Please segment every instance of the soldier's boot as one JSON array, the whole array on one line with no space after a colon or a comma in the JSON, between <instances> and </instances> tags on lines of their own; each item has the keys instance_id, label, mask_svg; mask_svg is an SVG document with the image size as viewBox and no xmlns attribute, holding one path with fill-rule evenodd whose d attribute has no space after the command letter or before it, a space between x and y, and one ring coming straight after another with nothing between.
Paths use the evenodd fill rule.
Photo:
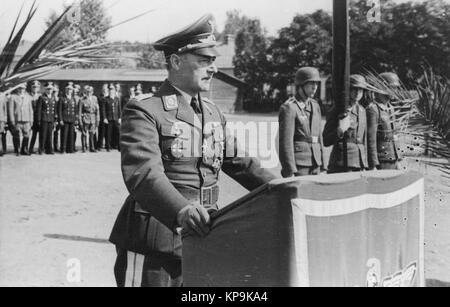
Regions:
<instances>
[{"instance_id":1,"label":"soldier's boot","mask_svg":"<svg viewBox=\"0 0 450 307\"><path fill-rule=\"evenodd\" d=\"M82 148L82 152L85 153L87 148L86 143L86 136L82 135L81 138Z\"/></svg>"},{"instance_id":2,"label":"soldier's boot","mask_svg":"<svg viewBox=\"0 0 450 307\"><path fill-rule=\"evenodd\" d=\"M14 151L16 155L16 156L20 156L19 148L20 146L20 139L14 137L13 140Z\"/></svg>"},{"instance_id":3,"label":"soldier's boot","mask_svg":"<svg viewBox=\"0 0 450 307\"><path fill-rule=\"evenodd\" d=\"M2 151L1 154L6 154L7 150L7 144L6 133L2 133L1 136Z\"/></svg>"},{"instance_id":4,"label":"soldier's boot","mask_svg":"<svg viewBox=\"0 0 450 307\"><path fill-rule=\"evenodd\" d=\"M93 135L90 135L89 138L89 146L90 152L95 153L97 152L95 148L94 142L94 138Z\"/></svg>"},{"instance_id":5,"label":"soldier's boot","mask_svg":"<svg viewBox=\"0 0 450 307\"><path fill-rule=\"evenodd\" d=\"M23 138L21 150L21 155L29 156L30 155L28 149L29 142L29 138Z\"/></svg>"}]
</instances>

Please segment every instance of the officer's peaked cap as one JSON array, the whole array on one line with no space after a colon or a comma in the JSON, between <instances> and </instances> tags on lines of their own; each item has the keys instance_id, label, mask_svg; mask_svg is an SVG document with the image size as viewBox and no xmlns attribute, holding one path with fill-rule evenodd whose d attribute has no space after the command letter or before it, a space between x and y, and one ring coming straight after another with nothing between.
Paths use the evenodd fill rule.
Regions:
<instances>
[{"instance_id":1,"label":"officer's peaked cap","mask_svg":"<svg viewBox=\"0 0 450 307\"><path fill-rule=\"evenodd\" d=\"M173 54L193 53L211 57L216 57L220 55L216 48L217 44L214 34L215 19L212 14L207 14L194 23L175 33L159 40L154 44L154 48L159 51L163 51L167 57Z\"/></svg>"}]
</instances>

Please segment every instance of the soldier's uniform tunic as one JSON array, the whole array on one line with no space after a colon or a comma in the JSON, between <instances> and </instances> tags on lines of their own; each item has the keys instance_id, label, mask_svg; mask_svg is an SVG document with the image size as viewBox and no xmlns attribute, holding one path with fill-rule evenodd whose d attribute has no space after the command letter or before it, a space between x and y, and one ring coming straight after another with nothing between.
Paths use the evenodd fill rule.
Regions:
<instances>
[{"instance_id":1,"label":"soldier's uniform tunic","mask_svg":"<svg viewBox=\"0 0 450 307\"><path fill-rule=\"evenodd\" d=\"M325 146L333 146L333 147L328 168L330 173L337 173L353 171L360 171L366 169L368 165L366 147L367 149L367 131L366 112L364 108L357 103L348 111L351 124L349 129L346 133L342 133L338 128L339 124L338 115L335 110L331 111L324 130L324 142ZM344 142L347 142L347 154L344 153Z\"/></svg>"},{"instance_id":2,"label":"soldier's uniform tunic","mask_svg":"<svg viewBox=\"0 0 450 307\"><path fill-rule=\"evenodd\" d=\"M97 99L95 96L87 97L88 96L83 96L80 101L79 106L79 120L81 127L83 143L86 143L86 139L89 134L89 147L91 151L94 151L94 136L95 132L100 120L100 111ZM87 144L84 144L84 147L87 147Z\"/></svg>"},{"instance_id":3,"label":"soldier's uniform tunic","mask_svg":"<svg viewBox=\"0 0 450 307\"><path fill-rule=\"evenodd\" d=\"M62 131L63 138L61 146L61 152L74 153L74 143L75 125L78 121L78 113L79 107L77 102L74 97L69 97L65 96L60 100L59 107L59 118L63 121L64 125Z\"/></svg>"},{"instance_id":4,"label":"soldier's uniform tunic","mask_svg":"<svg viewBox=\"0 0 450 307\"><path fill-rule=\"evenodd\" d=\"M22 95L12 95L8 107L9 119L13 133L13 140L15 151L18 154L21 141L20 140L21 133L23 137L21 152L23 154L27 154L28 150L28 143L33 122L33 118L32 99L30 95L26 93Z\"/></svg>"},{"instance_id":5,"label":"soldier's uniform tunic","mask_svg":"<svg viewBox=\"0 0 450 307\"><path fill-rule=\"evenodd\" d=\"M2 149L0 152L0 156L3 156L4 153L6 153L6 129L5 131L7 120L7 96L2 93L0 93L0 137L1 141ZM5 142L3 142L3 139L5 139Z\"/></svg>"},{"instance_id":6,"label":"soldier's uniform tunic","mask_svg":"<svg viewBox=\"0 0 450 307\"><path fill-rule=\"evenodd\" d=\"M279 147L280 159L282 166L282 173L283 177L314 175L319 174L321 168L324 164L323 159L322 120L321 110L318 102L313 99L290 98L281 108L279 117L280 129L280 142Z\"/></svg>"},{"instance_id":7,"label":"soldier's uniform tunic","mask_svg":"<svg viewBox=\"0 0 450 307\"><path fill-rule=\"evenodd\" d=\"M53 131L55 127L55 123L57 116L57 104L54 98L49 96L45 93L38 99L38 121L40 122L39 145L39 153L42 154L45 148L46 153L50 154L54 153L53 149L52 142Z\"/></svg>"},{"instance_id":8,"label":"soldier's uniform tunic","mask_svg":"<svg viewBox=\"0 0 450 307\"><path fill-rule=\"evenodd\" d=\"M123 121L121 129L122 169L124 179L130 194L119 215L109 240L118 247L118 256L115 271L118 286L178 286L182 284L181 267L181 237L176 233L177 215L182 209L193 204L201 204L211 210L217 209L218 191L217 181L222 170L250 190L270 181L275 177L261 168L256 160L236 158L237 150L232 150L236 140L230 140L225 132L225 119L219 109L211 102L199 96L187 101L190 97L176 88L166 81L154 97L148 98L141 96L139 101L134 99L128 103L123 113ZM190 104L196 101L201 105L201 114L196 114ZM230 156L224 154L233 151Z\"/></svg>"},{"instance_id":9,"label":"soldier's uniform tunic","mask_svg":"<svg viewBox=\"0 0 450 307\"><path fill-rule=\"evenodd\" d=\"M398 163L401 159L401 155L399 154L396 142L398 137L395 134L395 117L393 107L388 104L384 104L377 102L372 102L367 109L368 135L368 160L370 168L387 169L398 169Z\"/></svg>"},{"instance_id":10,"label":"soldier's uniform tunic","mask_svg":"<svg viewBox=\"0 0 450 307\"><path fill-rule=\"evenodd\" d=\"M102 113L102 117L108 120L108 124L105 125L106 135L106 148L108 151L112 148L120 148L118 142L120 130L120 126L119 121L121 118L121 111L122 113L120 99L117 97L112 98L110 97L106 97L103 106Z\"/></svg>"}]
</instances>

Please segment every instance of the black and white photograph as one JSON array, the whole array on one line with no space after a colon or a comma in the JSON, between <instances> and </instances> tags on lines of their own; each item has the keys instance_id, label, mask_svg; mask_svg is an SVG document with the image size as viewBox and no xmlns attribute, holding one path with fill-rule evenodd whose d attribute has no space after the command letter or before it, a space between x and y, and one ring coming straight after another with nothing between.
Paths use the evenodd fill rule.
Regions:
<instances>
[{"instance_id":1,"label":"black and white photograph","mask_svg":"<svg viewBox=\"0 0 450 307\"><path fill-rule=\"evenodd\" d=\"M275 303L274 288L337 287L450 287L450 0L131 0L0 0L0 287L114 287L177 288L172 297L173 303Z\"/></svg>"}]
</instances>

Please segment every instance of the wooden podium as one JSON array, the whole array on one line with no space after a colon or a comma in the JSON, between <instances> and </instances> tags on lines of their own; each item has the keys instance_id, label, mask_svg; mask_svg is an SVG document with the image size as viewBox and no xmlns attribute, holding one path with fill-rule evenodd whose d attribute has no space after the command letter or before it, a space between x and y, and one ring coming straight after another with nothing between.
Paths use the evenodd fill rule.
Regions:
<instances>
[{"instance_id":1,"label":"wooden podium","mask_svg":"<svg viewBox=\"0 0 450 307\"><path fill-rule=\"evenodd\" d=\"M183 238L183 274L185 287L263 287L330 286L372 287L391 286L424 286L423 248L424 208L424 182L421 175L413 172L405 173L390 171L330 175L273 181L218 212L213 218L212 231L206 238L188 237Z\"/></svg>"}]
</instances>

